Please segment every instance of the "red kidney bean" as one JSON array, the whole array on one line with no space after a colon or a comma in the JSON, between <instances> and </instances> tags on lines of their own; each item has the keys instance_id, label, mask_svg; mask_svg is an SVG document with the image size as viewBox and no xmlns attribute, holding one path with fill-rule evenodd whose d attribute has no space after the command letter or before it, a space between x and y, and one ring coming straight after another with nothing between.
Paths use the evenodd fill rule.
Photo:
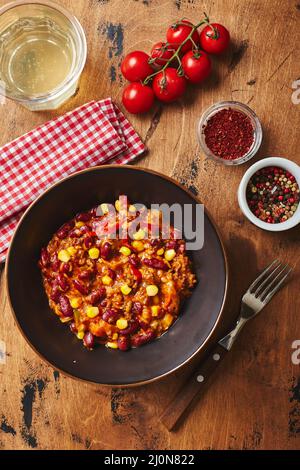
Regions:
<instances>
[{"instance_id":1,"label":"red kidney bean","mask_svg":"<svg viewBox=\"0 0 300 470\"><path fill-rule=\"evenodd\" d=\"M59 271L59 270L61 263L58 259L56 253L51 259L51 270L55 272Z\"/></svg>"},{"instance_id":2,"label":"red kidney bean","mask_svg":"<svg viewBox=\"0 0 300 470\"><path fill-rule=\"evenodd\" d=\"M85 247L89 249L90 248L92 247L94 242L92 237L90 236L88 236L84 238L84 243Z\"/></svg>"},{"instance_id":3,"label":"red kidney bean","mask_svg":"<svg viewBox=\"0 0 300 470\"><path fill-rule=\"evenodd\" d=\"M68 235L69 231L70 230L64 227L63 227L60 229L59 230L56 235L57 235L57 237L61 239L65 239Z\"/></svg>"},{"instance_id":4,"label":"red kidney bean","mask_svg":"<svg viewBox=\"0 0 300 470\"><path fill-rule=\"evenodd\" d=\"M78 275L79 279L82 280L90 280L94 275L95 274L94 271L90 270L85 270L81 271Z\"/></svg>"},{"instance_id":5,"label":"red kidney bean","mask_svg":"<svg viewBox=\"0 0 300 470\"><path fill-rule=\"evenodd\" d=\"M74 221L70 221L70 222L65 223L57 232L56 234L58 238L63 239L67 237L71 229L74 227L75 223Z\"/></svg>"},{"instance_id":6,"label":"red kidney bean","mask_svg":"<svg viewBox=\"0 0 300 470\"><path fill-rule=\"evenodd\" d=\"M160 259L156 258L152 257L154 258L147 258L143 259L143 263L147 266L158 269L163 270L168 270L168 267L164 261Z\"/></svg>"},{"instance_id":7,"label":"red kidney bean","mask_svg":"<svg viewBox=\"0 0 300 470\"><path fill-rule=\"evenodd\" d=\"M137 315L142 313L143 305L139 302L134 302L132 306L132 309L131 309L134 315Z\"/></svg>"},{"instance_id":8,"label":"red kidney bean","mask_svg":"<svg viewBox=\"0 0 300 470\"><path fill-rule=\"evenodd\" d=\"M131 338L131 343L133 347L138 347L154 339L155 338L155 334L154 331L150 330L144 334L136 335L136 336Z\"/></svg>"},{"instance_id":9,"label":"red kidney bean","mask_svg":"<svg viewBox=\"0 0 300 470\"><path fill-rule=\"evenodd\" d=\"M106 290L104 286L103 286L98 289L93 291L92 292L89 297L88 302L90 302L93 306L98 304L101 300L103 300L106 295ZM102 306L102 303L101 304Z\"/></svg>"},{"instance_id":10,"label":"red kidney bean","mask_svg":"<svg viewBox=\"0 0 300 470\"><path fill-rule=\"evenodd\" d=\"M139 325L143 330L147 330L149 328L149 324L145 322L142 318L137 318L137 320L139 324Z\"/></svg>"},{"instance_id":11,"label":"red kidney bean","mask_svg":"<svg viewBox=\"0 0 300 470\"><path fill-rule=\"evenodd\" d=\"M65 292L69 290L69 285L68 281L62 273L58 274L56 278L56 282L59 286L61 289L61 290Z\"/></svg>"},{"instance_id":12,"label":"red kidney bean","mask_svg":"<svg viewBox=\"0 0 300 470\"><path fill-rule=\"evenodd\" d=\"M40 261L41 261L42 266L47 267L49 265L50 261L50 256L46 248L42 248L41 253Z\"/></svg>"},{"instance_id":13,"label":"red kidney bean","mask_svg":"<svg viewBox=\"0 0 300 470\"><path fill-rule=\"evenodd\" d=\"M72 322L69 327L70 327L71 332L75 334L76 334L78 330L77 329L75 322Z\"/></svg>"},{"instance_id":14,"label":"red kidney bean","mask_svg":"<svg viewBox=\"0 0 300 470\"><path fill-rule=\"evenodd\" d=\"M129 325L127 328L122 330L122 335L126 335L125 336L135 333L139 328L139 323L135 320L133 320Z\"/></svg>"},{"instance_id":15,"label":"red kidney bean","mask_svg":"<svg viewBox=\"0 0 300 470\"><path fill-rule=\"evenodd\" d=\"M59 302L60 294L61 296L61 291L57 285L54 285L52 288L51 292L50 297L53 302L57 303Z\"/></svg>"},{"instance_id":16,"label":"red kidney bean","mask_svg":"<svg viewBox=\"0 0 300 470\"><path fill-rule=\"evenodd\" d=\"M100 252L102 258L106 260L108 260L110 257L112 253L112 248L110 243L106 242L102 244Z\"/></svg>"},{"instance_id":17,"label":"red kidney bean","mask_svg":"<svg viewBox=\"0 0 300 470\"><path fill-rule=\"evenodd\" d=\"M159 319L160 319L164 317L166 313L164 309L162 308L161 308L158 313L156 317L154 318Z\"/></svg>"},{"instance_id":18,"label":"red kidney bean","mask_svg":"<svg viewBox=\"0 0 300 470\"><path fill-rule=\"evenodd\" d=\"M118 339L118 346L121 351L125 351L129 349L130 349L130 338L127 336L120 336Z\"/></svg>"},{"instance_id":19,"label":"red kidney bean","mask_svg":"<svg viewBox=\"0 0 300 470\"><path fill-rule=\"evenodd\" d=\"M114 309L106 309L103 314L102 317L103 320L109 323L114 323L118 318L118 312Z\"/></svg>"},{"instance_id":20,"label":"red kidney bean","mask_svg":"<svg viewBox=\"0 0 300 470\"><path fill-rule=\"evenodd\" d=\"M112 278L111 279L115 280L116 276L116 272L110 268L108 270L108 276Z\"/></svg>"},{"instance_id":21,"label":"red kidney bean","mask_svg":"<svg viewBox=\"0 0 300 470\"><path fill-rule=\"evenodd\" d=\"M94 335L90 332L86 332L88 333L85 333L83 340L84 345L89 349L92 349L94 347L95 343Z\"/></svg>"},{"instance_id":22,"label":"red kidney bean","mask_svg":"<svg viewBox=\"0 0 300 470\"><path fill-rule=\"evenodd\" d=\"M76 289L83 295L88 295L90 290L89 288L90 287L83 284L83 283L76 279L74 279L73 284Z\"/></svg>"},{"instance_id":23,"label":"red kidney bean","mask_svg":"<svg viewBox=\"0 0 300 470\"><path fill-rule=\"evenodd\" d=\"M166 249L176 249L177 245L177 241L175 240L169 240L166 244Z\"/></svg>"},{"instance_id":24,"label":"red kidney bean","mask_svg":"<svg viewBox=\"0 0 300 470\"><path fill-rule=\"evenodd\" d=\"M100 306L103 307L103 308L107 306L107 300L105 299L100 302Z\"/></svg>"},{"instance_id":25,"label":"red kidney bean","mask_svg":"<svg viewBox=\"0 0 300 470\"><path fill-rule=\"evenodd\" d=\"M73 229L75 230L71 230L69 234L69 237L73 238L77 238L81 236L81 233L79 229Z\"/></svg>"},{"instance_id":26,"label":"red kidney bean","mask_svg":"<svg viewBox=\"0 0 300 470\"><path fill-rule=\"evenodd\" d=\"M129 262L133 267L138 268L140 265L140 261L139 257L135 254L131 254L129 258Z\"/></svg>"},{"instance_id":27,"label":"red kidney bean","mask_svg":"<svg viewBox=\"0 0 300 470\"><path fill-rule=\"evenodd\" d=\"M88 233L90 231L89 227L88 227L85 225L81 227L80 228L79 230L81 235L84 234Z\"/></svg>"},{"instance_id":28,"label":"red kidney bean","mask_svg":"<svg viewBox=\"0 0 300 470\"><path fill-rule=\"evenodd\" d=\"M69 300L68 297L63 294L61 294L59 298L59 301L60 309L62 313L65 317L73 317L73 310L72 308Z\"/></svg>"},{"instance_id":29,"label":"red kidney bean","mask_svg":"<svg viewBox=\"0 0 300 470\"><path fill-rule=\"evenodd\" d=\"M153 247L158 247L161 245L162 241L159 239L151 239L150 241L150 245Z\"/></svg>"},{"instance_id":30,"label":"red kidney bean","mask_svg":"<svg viewBox=\"0 0 300 470\"><path fill-rule=\"evenodd\" d=\"M92 216L93 215L89 212L82 212L84 213L80 213L76 215L76 219L77 221L86 222L90 220Z\"/></svg>"},{"instance_id":31,"label":"red kidney bean","mask_svg":"<svg viewBox=\"0 0 300 470\"><path fill-rule=\"evenodd\" d=\"M61 263L60 270L60 272L65 274L70 275L72 273L72 269L73 269L72 263L68 262L66 263Z\"/></svg>"}]
</instances>

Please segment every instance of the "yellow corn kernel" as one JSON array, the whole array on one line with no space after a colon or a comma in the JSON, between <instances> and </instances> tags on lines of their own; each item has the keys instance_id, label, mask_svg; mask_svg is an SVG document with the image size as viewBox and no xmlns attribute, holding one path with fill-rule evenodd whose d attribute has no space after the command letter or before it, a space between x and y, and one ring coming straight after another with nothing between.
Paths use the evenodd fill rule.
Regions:
<instances>
[{"instance_id":1,"label":"yellow corn kernel","mask_svg":"<svg viewBox=\"0 0 300 470\"><path fill-rule=\"evenodd\" d=\"M125 285L122 285L120 289L123 294L124 295L128 295L131 291L132 290L127 284L123 284Z\"/></svg>"},{"instance_id":2,"label":"yellow corn kernel","mask_svg":"<svg viewBox=\"0 0 300 470\"><path fill-rule=\"evenodd\" d=\"M155 321L152 321L150 325L152 329L157 329L159 325L159 322L157 320L153 320Z\"/></svg>"},{"instance_id":3,"label":"yellow corn kernel","mask_svg":"<svg viewBox=\"0 0 300 470\"><path fill-rule=\"evenodd\" d=\"M115 202L115 207L118 212L120 211L120 202L121 201L117 200Z\"/></svg>"},{"instance_id":4,"label":"yellow corn kernel","mask_svg":"<svg viewBox=\"0 0 300 470\"><path fill-rule=\"evenodd\" d=\"M153 297L153 303L154 305L158 305L160 303L160 299L158 295L157 295Z\"/></svg>"},{"instance_id":5,"label":"yellow corn kernel","mask_svg":"<svg viewBox=\"0 0 300 470\"><path fill-rule=\"evenodd\" d=\"M118 345L117 342L107 342L106 345L108 348L117 349L118 349Z\"/></svg>"},{"instance_id":6,"label":"yellow corn kernel","mask_svg":"<svg viewBox=\"0 0 300 470\"><path fill-rule=\"evenodd\" d=\"M86 327L85 326L83 323L81 324L77 327L78 332L85 332Z\"/></svg>"},{"instance_id":7,"label":"yellow corn kernel","mask_svg":"<svg viewBox=\"0 0 300 470\"><path fill-rule=\"evenodd\" d=\"M117 334L119 333L115 333L112 335L112 339L115 340L117 340L119 335Z\"/></svg>"},{"instance_id":8,"label":"yellow corn kernel","mask_svg":"<svg viewBox=\"0 0 300 470\"><path fill-rule=\"evenodd\" d=\"M122 330L126 329L128 325L128 321L124 318L121 318L117 320L116 324L117 328L120 328L118 329Z\"/></svg>"},{"instance_id":9,"label":"yellow corn kernel","mask_svg":"<svg viewBox=\"0 0 300 470\"><path fill-rule=\"evenodd\" d=\"M60 321L63 323L66 323L73 319L73 317L60 317Z\"/></svg>"},{"instance_id":10,"label":"yellow corn kernel","mask_svg":"<svg viewBox=\"0 0 300 470\"><path fill-rule=\"evenodd\" d=\"M98 307L88 306L86 309L86 313L89 318L95 318L99 313L99 309Z\"/></svg>"},{"instance_id":11,"label":"yellow corn kernel","mask_svg":"<svg viewBox=\"0 0 300 470\"><path fill-rule=\"evenodd\" d=\"M121 253L125 256L129 256L131 254L131 250L127 247L126 246L122 246L119 251Z\"/></svg>"},{"instance_id":12,"label":"yellow corn kernel","mask_svg":"<svg viewBox=\"0 0 300 470\"><path fill-rule=\"evenodd\" d=\"M112 284L113 280L110 276L106 275L102 277L102 283L105 285L110 286Z\"/></svg>"},{"instance_id":13,"label":"yellow corn kernel","mask_svg":"<svg viewBox=\"0 0 300 470\"><path fill-rule=\"evenodd\" d=\"M144 246L143 242L138 240L134 240L132 243L133 248L137 250L139 252L143 251L144 250Z\"/></svg>"},{"instance_id":14,"label":"yellow corn kernel","mask_svg":"<svg viewBox=\"0 0 300 470\"><path fill-rule=\"evenodd\" d=\"M134 213L136 212L136 207L134 205L130 205L129 208L129 212Z\"/></svg>"},{"instance_id":15,"label":"yellow corn kernel","mask_svg":"<svg viewBox=\"0 0 300 470\"><path fill-rule=\"evenodd\" d=\"M58 259L61 261L66 263L67 262L70 260L70 255L67 250L63 250L65 249L58 251Z\"/></svg>"},{"instance_id":16,"label":"yellow corn kernel","mask_svg":"<svg viewBox=\"0 0 300 470\"><path fill-rule=\"evenodd\" d=\"M173 320L173 316L171 314L167 313L163 318L162 320L162 324L165 329L169 327L172 324Z\"/></svg>"},{"instance_id":17,"label":"yellow corn kernel","mask_svg":"<svg viewBox=\"0 0 300 470\"><path fill-rule=\"evenodd\" d=\"M160 311L161 307L158 305L153 305L152 307L151 305L151 310L152 316L157 317Z\"/></svg>"},{"instance_id":18,"label":"yellow corn kernel","mask_svg":"<svg viewBox=\"0 0 300 470\"><path fill-rule=\"evenodd\" d=\"M75 247L71 246L67 248L67 252L72 256L73 256L75 255L77 251Z\"/></svg>"},{"instance_id":19,"label":"yellow corn kernel","mask_svg":"<svg viewBox=\"0 0 300 470\"><path fill-rule=\"evenodd\" d=\"M161 256L162 255L164 254L164 248L161 248L157 250L157 255Z\"/></svg>"},{"instance_id":20,"label":"yellow corn kernel","mask_svg":"<svg viewBox=\"0 0 300 470\"><path fill-rule=\"evenodd\" d=\"M71 298L70 301L71 306L73 309L77 309L82 303L82 299L80 298Z\"/></svg>"},{"instance_id":21,"label":"yellow corn kernel","mask_svg":"<svg viewBox=\"0 0 300 470\"><path fill-rule=\"evenodd\" d=\"M95 248L90 248L88 252L89 253L89 257L92 259L98 259L100 254L100 252L98 248L94 247Z\"/></svg>"},{"instance_id":22,"label":"yellow corn kernel","mask_svg":"<svg viewBox=\"0 0 300 470\"><path fill-rule=\"evenodd\" d=\"M158 291L158 287L155 285L148 285L146 288L147 295L149 296L153 296L153 297L157 295Z\"/></svg>"},{"instance_id":23,"label":"yellow corn kernel","mask_svg":"<svg viewBox=\"0 0 300 470\"><path fill-rule=\"evenodd\" d=\"M85 225L84 222L80 221L77 221L75 225L76 228L80 228Z\"/></svg>"},{"instance_id":24,"label":"yellow corn kernel","mask_svg":"<svg viewBox=\"0 0 300 470\"><path fill-rule=\"evenodd\" d=\"M145 231L142 229L140 229L134 234L133 235L134 240L141 240L145 238Z\"/></svg>"},{"instance_id":25,"label":"yellow corn kernel","mask_svg":"<svg viewBox=\"0 0 300 470\"><path fill-rule=\"evenodd\" d=\"M103 214L103 215L108 213L109 211L108 205L106 203L102 203L100 206L101 210Z\"/></svg>"},{"instance_id":26,"label":"yellow corn kernel","mask_svg":"<svg viewBox=\"0 0 300 470\"><path fill-rule=\"evenodd\" d=\"M82 340L84 336L84 332L83 331L79 331L77 334L77 338L81 340Z\"/></svg>"},{"instance_id":27,"label":"yellow corn kernel","mask_svg":"<svg viewBox=\"0 0 300 470\"><path fill-rule=\"evenodd\" d=\"M167 261L169 261L173 260L173 259L176 255L176 251L173 249L170 249L166 250L166 251L164 256Z\"/></svg>"}]
</instances>

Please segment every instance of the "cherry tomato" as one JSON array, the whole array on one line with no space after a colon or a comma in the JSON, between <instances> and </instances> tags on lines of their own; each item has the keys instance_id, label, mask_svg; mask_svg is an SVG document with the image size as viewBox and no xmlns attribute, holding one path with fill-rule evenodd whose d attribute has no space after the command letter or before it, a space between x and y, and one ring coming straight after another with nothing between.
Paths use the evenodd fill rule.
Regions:
<instances>
[{"instance_id":1,"label":"cherry tomato","mask_svg":"<svg viewBox=\"0 0 300 470\"><path fill-rule=\"evenodd\" d=\"M166 68L164 72L160 72L154 77L153 84L153 89L155 94L158 99L164 102L169 102L174 101L180 97L181 97L185 90L186 86L186 79L182 76L178 75L177 69L171 68Z\"/></svg>"},{"instance_id":2,"label":"cherry tomato","mask_svg":"<svg viewBox=\"0 0 300 470\"><path fill-rule=\"evenodd\" d=\"M212 23L211 25L207 25L200 33L200 40L201 48L207 52L213 54L220 54L224 52L227 48L229 44L230 40L230 36L229 32L225 27L220 24Z\"/></svg>"},{"instance_id":3,"label":"cherry tomato","mask_svg":"<svg viewBox=\"0 0 300 470\"><path fill-rule=\"evenodd\" d=\"M124 89L122 99L123 104L128 111L133 114L145 113L145 112L149 111L152 106L154 99L154 93L151 87L141 84L143 83L135 82L131 83Z\"/></svg>"},{"instance_id":4,"label":"cherry tomato","mask_svg":"<svg viewBox=\"0 0 300 470\"><path fill-rule=\"evenodd\" d=\"M200 51L190 51L185 54L182 59L182 66L186 77L190 82L195 83L199 83L205 79L210 75L212 66L211 65L211 61L207 53L199 50Z\"/></svg>"},{"instance_id":5,"label":"cherry tomato","mask_svg":"<svg viewBox=\"0 0 300 470\"><path fill-rule=\"evenodd\" d=\"M162 42L158 42L152 47L151 54L151 59L154 59L153 64L161 66L165 65L168 60L172 57L176 49L169 46L166 46L166 43Z\"/></svg>"},{"instance_id":6,"label":"cherry tomato","mask_svg":"<svg viewBox=\"0 0 300 470\"><path fill-rule=\"evenodd\" d=\"M177 49L180 45L188 36L191 32L193 27L192 23L186 20L182 20L177 24L171 25L167 31L167 41ZM192 36L194 43L190 40L185 43L181 50L182 53L185 53L195 47L194 44L199 45L200 41L199 35L197 30L195 30Z\"/></svg>"},{"instance_id":7,"label":"cherry tomato","mask_svg":"<svg viewBox=\"0 0 300 470\"><path fill-rule=\"evenodd\" d=\"M123 75L128 81L132 82L136 82L144 80L147 76L154 72L148 61L150 60L149 55L142 51L135 51L126 55L122 62L121 67L121 71Z\"/></svg>"}]
</instances>

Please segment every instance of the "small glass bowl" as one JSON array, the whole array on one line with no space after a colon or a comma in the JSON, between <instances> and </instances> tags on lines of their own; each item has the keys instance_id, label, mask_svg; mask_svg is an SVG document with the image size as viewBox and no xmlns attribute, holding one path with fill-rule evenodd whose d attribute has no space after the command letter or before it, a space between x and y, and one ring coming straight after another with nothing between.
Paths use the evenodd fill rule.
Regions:
<instances>
[{"instance_id":1,"label":"small glass bowl","mask_svg":"<svg viewBox=\"0 0 300 470\"><path fill-rule=\"evenodd\" d=\"M261 144L263 135L261 123L253 110L246 105L242 103L234 101L223 101L214 104L203 113L197 125L197 135L200 146L206 157L210 158L219 163L230 166L239 165L249 161L257 152ZM241 112L250 118L254 131L254 138L252 146L246 154L239 158L230 160L223 159L213 154L206 144L205 140L204 129L209 119L218 112L224 109L228 109L229 108Z\"/></svg>"}]
</instances>

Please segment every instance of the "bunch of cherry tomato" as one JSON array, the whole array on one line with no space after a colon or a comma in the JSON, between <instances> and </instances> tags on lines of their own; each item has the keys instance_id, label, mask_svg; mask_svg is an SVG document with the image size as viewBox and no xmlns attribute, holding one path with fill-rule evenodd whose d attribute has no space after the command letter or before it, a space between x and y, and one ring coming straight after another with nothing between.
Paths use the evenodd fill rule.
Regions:
<instances>
[{"instance_id":1,"label":"bunch of cherry tomato","mask_svg":"<svg viewBox=\"0 0 300 470\"><path fill-rule=\"evenodd\" d=\"M121 65L121 71L124 77L130 82L123 91L122 102L128 112L135 114L144 113L150 110L154 102L155 97L162 102L173 102L182 96L186 88L187 82L196 84L200 83L210 75L212 67L210 58L208 54L222 54L227 48L230 41L230 34L225 27L217 23L209 23L207 16L205 19L196 25L187 20L181 20L167 29L166 42L158 42L152 48L150 55L142 51L135 51L126 55ZM198 28L204 24L206 25L199 34Z\"/></svg>"}]
</instances>

